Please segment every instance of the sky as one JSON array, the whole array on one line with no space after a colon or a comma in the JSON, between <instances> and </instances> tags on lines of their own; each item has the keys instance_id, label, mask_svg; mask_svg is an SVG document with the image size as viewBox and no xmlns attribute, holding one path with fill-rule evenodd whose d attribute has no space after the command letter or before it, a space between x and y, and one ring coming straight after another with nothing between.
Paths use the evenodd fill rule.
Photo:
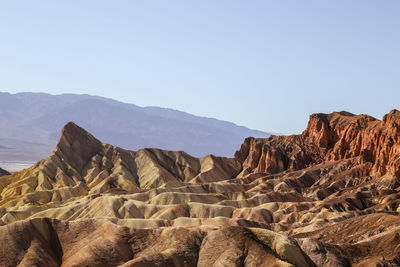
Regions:
<instances>
[{"instance_id":1,"label":"sky","mask_svg":"<svg viewBox=\"0 0 400 267\"><path fill-rule=\"evenodd\" d=\"M305 128L310 114L318 112L326 113L344 110L359 114L367 114L380 118L394 108L400 109L400 0L337 0L333 1L323 0L254 0L250 1L222 0L171 0L113 1L94 0L34 1L30 0L0 1L0 91L11 92L83 93L103 96L142 106L158 106L172 108L198 115L226 120L255 129L286 134L299 133Z\"/></svg>"}]
</instances>

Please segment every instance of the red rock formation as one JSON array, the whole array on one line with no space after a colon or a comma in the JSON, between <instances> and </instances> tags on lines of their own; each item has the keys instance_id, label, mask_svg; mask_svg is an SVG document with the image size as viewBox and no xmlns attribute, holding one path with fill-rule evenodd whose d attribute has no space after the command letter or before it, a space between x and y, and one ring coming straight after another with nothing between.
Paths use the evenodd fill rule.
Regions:
<instances>
[{"instance_id":1,"label":"red rock formation","mask_svg":"<svg viewBox=\"0 0 400 267\"><path fill-rule=\"evenodd\" d=\"M296 170L323 162L344 159L357 159L359 164L369 163L369 174L381 176L388 175L400 177L400 111L392 110L389 114L385 115L382 122L368 115L356 115L346 112L337 112L330 114L311 114L307 128L301 135L285 136L272 136L267 139L260 139L250 138L246 139L240 150L236 152L235 157L244 166L244 173L257 172L276 173L286 170Z\"/></svg>"}]
</instances>

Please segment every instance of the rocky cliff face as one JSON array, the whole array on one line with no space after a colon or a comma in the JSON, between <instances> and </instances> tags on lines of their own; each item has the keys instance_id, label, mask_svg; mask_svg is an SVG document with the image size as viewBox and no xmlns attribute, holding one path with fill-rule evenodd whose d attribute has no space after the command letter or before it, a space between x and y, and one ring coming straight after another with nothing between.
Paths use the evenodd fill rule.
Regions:
<instances>
[{"instance_id":1,"label":"rocky cliff face","mask_svg":"<svg viewBox=\"0 0 400 267\"><path fill-rule=\"evenodd\" d=\"M385 115L382 121L376 119L367 115L356 115L346 112L337 112L330 114L311 114L307 128L301 135L287 136L272 136L267 139L260 139L250 138L246 139L240 150L235 154L235 158L244 165L244 173L257 172L275 173L286 170L297 170L323 162L344 159L357 159L359 164L369 163L368 174L381 176L388 175L400 176L400 165L399 156L400 142L399 138L400 112L393 109L389 114Z\"/></svg>"},{"instance_id":2,"label":"rocky cliff face","mask_svg":"<svg viewBox=\"0 0 400 267\"><path fill-rule=\"evenodd\" d=\"M64 128L57 146L52 155L28 169L0 178L0 230L0 266L30 266L34 265L63 266L95 266L101 263L106 266L348 266L400 266L400 196L399 133L400 111L393 110L380 121L366 115L355 115L345 112L311 115L307 129L301 135L273 136L267 139L247 138L233 159L209 155L202 158L196 158L180 151L167 151L155 149L127 150L102 143L79 126L69 122Z\"/></svg>"}]
</instances>

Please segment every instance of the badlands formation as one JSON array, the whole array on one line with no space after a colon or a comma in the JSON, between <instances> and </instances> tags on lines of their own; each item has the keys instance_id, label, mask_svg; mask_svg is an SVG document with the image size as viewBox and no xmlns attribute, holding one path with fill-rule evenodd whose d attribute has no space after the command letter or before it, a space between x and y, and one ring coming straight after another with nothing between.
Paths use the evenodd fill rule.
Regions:
<instances>
[{"instance_id":1,"label":"badlands formation","mask_svg":"<svg viewBox=\"0 0 400 267\"><path fill-rule=\"evenodd\" d=\"M0 177L0 266L324 266L400 266L400 112L394 109L381 120L365 115L355 115L345 112L311 115L307 129L301 135L283 136L272 136L266 139L247 138L232 159L209 155L199 159L185 153L150 149L130 151L102 143L83 129L73 123L66 124L56 148L51 156L22 171Z\"/></svg>"}]
</instances>

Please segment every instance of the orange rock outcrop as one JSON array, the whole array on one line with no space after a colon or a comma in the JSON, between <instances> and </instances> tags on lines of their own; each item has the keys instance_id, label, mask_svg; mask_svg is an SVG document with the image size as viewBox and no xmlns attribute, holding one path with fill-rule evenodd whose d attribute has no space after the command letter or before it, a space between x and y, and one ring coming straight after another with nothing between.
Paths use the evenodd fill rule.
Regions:
<instances>
[{"instance_id":1,"label":"orange rock outcrop","mask_svg":"<svg viewBox=\"0 0 400 267\"><path fill-rule=\"evenodd\" d=\"M368 115L356 115L346 112L337 112L330 114L312 114L306 129L301 135L285 136L272 136L267 139L260 139L250 138L246 139L240 150L235 154L235 158L242 163L246 173L257 172L275 173L287 170L297 170L324 162L345 159L357 159L358 164L364 164L368 170L368 174L381 176L388 175L400 176L400 111L392 110L389 114L385 115L382 122Z\"/></svg>"}]
</instances>

